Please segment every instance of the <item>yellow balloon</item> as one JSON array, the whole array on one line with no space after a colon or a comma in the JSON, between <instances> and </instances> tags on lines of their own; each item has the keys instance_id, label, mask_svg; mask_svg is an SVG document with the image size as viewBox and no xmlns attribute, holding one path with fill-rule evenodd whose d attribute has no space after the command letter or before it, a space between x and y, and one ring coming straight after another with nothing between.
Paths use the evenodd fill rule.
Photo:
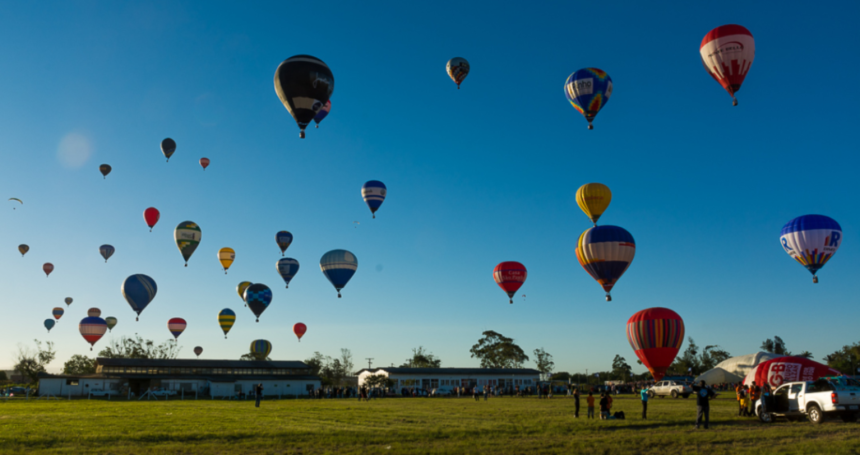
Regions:
<instances>
[{"instance_id":1,"label":"yellow balloon","mask_svg":"<svg viewBox=\"0 0 860 455\"><path fill-rule=\"evenodd\" d=\"M589 183L580 187L576 194L576 199L579 206L584 213L592 220L595 225L597 221L610 204L612 195L610 190L606 185L599 183Z\"/></svg>"},{"instance_id":2,"label":"yellow balloon","mask_svg":"<svg viewBox=\"0 0 860 455\"><path fill-rule=\"evenodd\" d=\"M226 247L219 250L218 254L218 258L221 264L225 271L225 275L233 262L235 258L235 251L231 248L226 248Z\"/></svg>"}]
</instances>

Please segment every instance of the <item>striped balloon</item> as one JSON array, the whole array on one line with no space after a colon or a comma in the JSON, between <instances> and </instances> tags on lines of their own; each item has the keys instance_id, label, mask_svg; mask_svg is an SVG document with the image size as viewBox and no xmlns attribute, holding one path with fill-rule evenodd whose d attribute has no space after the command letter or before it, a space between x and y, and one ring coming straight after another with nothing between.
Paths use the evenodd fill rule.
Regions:
<instances>
[{"instance_id":1,"label":"striped balloon","mask_svg":"<svg viewBox=\"0 0 860 455\"><path fill-rule=\"evenodd\" d=\"M187 326L187 324L185 320L181 318L173 318L168 321L167 326L169 330L174 337L176 341L183 332Z\"/></svg>"},{"instance_id":2,"label":"striped balloon","mask_svg":"<svg viewBox=\"0 0 860 455\"><path fill-rule=\"evenodd\" d=\"M286 284L286 288L289 288L289 284L292 278L295 276L299 269L299 263L296 259L290 258L283 258L277 261L276 266L278 272Z\"/></svg>"},{"instance_id":3,"label":"striped balloon","mask_svg":"<svg viewBox=\"0 0 860 455\"><path fill-rule=\"evenodd\" d=\"M323 255L320 261L320 266L322 271L338 292L338 298L342 297L340 291L348 282L355 273L358 265L356 256L348 251L339 249L330 251Z\"/></svg>"},{"instance_id":4,"label":"striped balloon","mask_svg":"<svg viewBox=\"0 0 860 455\"><path fill-rule=\"evenodd\" d=\"M104 318L106 323L109 330L110 331L116 326L118 322L117 318L113 317L107 317L105 318Z\"/></svg>"},{"instance_id":5,"label":"striped balloon","mask_svg":"<svg viewBox=\"0 0 860 455\"><path fill-rule=\"evenodd\" d=\"M100 317L101 313L101 310L98 308L93 307L88 310L87 313L89 317Z\"/></svg>"},{"instance_id":6,"label":"striped balloon","mask_svg":"<svg viewBox=\"0 0 860 455\"><path fill-rule=\"evenodd\" d=\"M283 256L287 248L289 247L293 240L293 235L288 231L279 231L276 235L276 242L281 251Z\"/></svg>"},{"instance_id":7,"label":"striped balloon","mask_svg":"<svg viewBox=\"0 0 860 455\"><path fill-rule=\"evenodd\" d=\"M319 110L313 120L316 122L316 128L319 128L319 123L329 114L331 107L331 102L332 101L328 100L323 107Z\"/></svg>"},{"instance_id":8,"label":"striped balloon","mask_svg":"<svg viewBox=\"0 0 860 455\"><path fill-rule=\"evenodd\" d=\"M218 253L218 258L226 274L227 274L227 271L235 260L235 252L232 248L226 247L220 249Z\"/></svg>"},{"instance_id":9,"label":"striped balloon","mask_svg":"<svg viewBox=\"0 0 860 455\"><path fill-rule=\"evenodd\" d=\"M82 319L79 325L79 330L84 339L92 345L90 349L92 352L92 347L104 334L107 330L107 325L105 321L98 317L89 317Z\"/></svg>"},{"instance_id":10,"label":"striped balloon","mask_svg":"<svg viewBox=\"0 0 860 455\"><path fill-rule=\"evenodd\" d=\"M141 274L137 274L128 277L123 283L121 289L123 296L134 311L139 315L148 305L154 298L157 292L157 287L156 283L151 277Z\"/></svg>"},{"instance_id":11,"label":"striped balloon","mask_svg":"<svg viewBox=\"0 0 860 455\"><path fill-rule=\"evenodd\" d=\"M385 199L387 192L387 188L381 181L372 180L365 183L362 188L362 196L365 202L370 209L373 215L375 219L375 213L379 208Z\"/></svg>"},{"instance_id":12,"label":"striped balloon","mask_svg":"<svg viewBox=\"0 0 860 455\"><path fill-rule=\"evenodd\" d=\"M225 336L225 340L227 338L227 334L231 329L235 322L236 316L234 312L230 308L225 308L219 312L218 317L218 321L221 328Z\"/></svg>"},{"instance_id":13,"label":"striped balloon","mask_svg":"<svg viewBox=\"0 0 860 455\"><path fill-rule=\"evenodd\" d=\"M780 241L785 251L799 263L808 269L813 275L813 282L817 283L818 279L816 274L832 257L841 245L843 235L840 225L834 220L826 216L820 215L805 215L789 221L782 229L780 236Z\"/></svg>"},{"instance_id":14,"label":"striped balloon","mask_svg":"<svg viewBox=\"0 0 860 455\"><path fill-rule=\"evenodd\" d=\"M47 319L44 321L44 325L48 331L49 334L50 332L50 330L55 326L56 322L52 319Z\"/></svg>"},{"instance_id":15,"label":"striped balloon","mask_svg":"<svg viewBox=\"0 0 860 455\"><path fill-rule=\"evenodd\" d=\"M99 247L99 251L105 260L105 262L114 254L115 250L113 246L106 244Z\"/></svg>"},{"instance_id":16,"label":"striped balloon","mask_svg":"<svg viewBox=\"0 0 860 455\"><path fill-rule=\"evenodd\" d=\"M250 346L250 352L256 356L258 360L265 360L272 351L272 345L269 341L261 339L253 341Z\"/></svg>"},{"instance_id":17,"label":"striped balloon","mask_svg":"<svg viewBox=\"0 0 860 455\"><path fill-rule=\"evenodd\" d=\"M188 261L198 246L202 238L202 232L200 228L196 223L190 221L186 221L178 224L174 231L174 236L175 242L183 257L185 262L185 266L187 267Z\"/></svg>"},{"instance_id":18,"label":"striped balloon","mask_svg":"<svg viewBox=\"0 0 860 455\"><path fill-rule=\"evenodd\" d=\"M656 381L660 381L674 360L683 342L685 331L683 320L677 313L670 309L657 307L639 311L630 318L627 323L627 339L637 356L649 370Z\"/></svg>"},{"instance_id":19,"label":"striped balloon","mask_svg":"<svg viewBox=\"0 0 860 455\"><path fill-rule=\"evenodd\" d=\"M64 313L64 309L60 307L56 307L52 309L52 314L55 319L58 320L62 317Z\"/></svg>"},{"instance_id":20,"label":"striped balloon","mask_svg":"<svg viewBox=\"0 0 860 455\"><path fill-rule=\"evenodd\" d=\"M624 229L616 226L597 226L588 229L582 233L577 242L576 254L580 264L606 291L606 300L611 301L610 291L629 266L635 254L635 243L631 234Z\"/></svg>"},{"instance_id":21,"label":"striped balloon","mask_svg":"<svg viewBox=\"0 0 860 455\"><path fill-rule=\"evenodd\" d=\"M454 57L447 62L446 67L446 71L451 79L456 83L459 91L460 85L469 73L470 71L470 64L465 58L459 57Z\"/></svg>"},{"instance_id":22,"label":"striped balloon","mask_svg":"<svg viewBox=\"0 0 860 455\"><path fill-rule=\"evenodd\" d=\"M71 297L66 297L64 300L68 307L69 306L72 304L73 300Z\"/></svg>"}]
</instances>

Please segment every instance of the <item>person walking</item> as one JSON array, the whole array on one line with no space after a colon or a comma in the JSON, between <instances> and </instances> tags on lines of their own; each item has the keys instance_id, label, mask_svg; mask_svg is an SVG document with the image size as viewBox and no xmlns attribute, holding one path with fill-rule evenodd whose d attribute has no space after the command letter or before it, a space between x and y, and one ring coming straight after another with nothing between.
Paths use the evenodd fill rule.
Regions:
<instances>
[{"instance_id":1,"label":"person walking","mask_svg":"<svg viewBox=\"0 0 860 455\"><path fill-rule=\"evenodd\" d=\"M647 419L647 408L649 396L648 390L647 389L643 387L640 391L640 397L642 405L642 417L643 419Z\"/></svg>"},{"instance_id":2,"label":"person walking","mask_svg":"<svg viewBox=\"0 0 860 455\"><path fill-rule=\"evenodd\" d=\"M594 404L595 400L593 396L593 392L589 391L588 393L587 400L587 418L592 419L594 418L594 411L595 407Z\"/></svg>"},{"instance_id":3,"label":"person walking","mask_svg":"<svg viewBox=\"0 0 860 455\"><path fill-rule=\"evenodd\" d=\"M259 408L260 406L260 402L262 395L263 390L263 386L262 383L258 383L255 388L255 394L256 402L255 407Z\"/></svg>"},{"instance_id":4,"label":"person walking","mask_svg":"<svg viewBox=\"0 0 860 455\"><path fill-rule=\"evenodd\" d=\"M577 387L573 387L572 394L574 398L575 402L575 410L574 414L575 418L578 418L579 414L580 406L580 395L579 391Z\"/></svg>"},{"instance_id":5,"label":"person walking","mask_svg":"<svg viewBox=\"0 0 860 455\"><path fill-rule=\"evenodd\" d=\"M702 423L704 417L704 429L709 429L709 403L714 395L713 391L707 387L706 383L703 379L698 386L694 386L693 389L696 394L697 408L697 415L695 428L698 429Z\"/></svg>"}]
</instances>

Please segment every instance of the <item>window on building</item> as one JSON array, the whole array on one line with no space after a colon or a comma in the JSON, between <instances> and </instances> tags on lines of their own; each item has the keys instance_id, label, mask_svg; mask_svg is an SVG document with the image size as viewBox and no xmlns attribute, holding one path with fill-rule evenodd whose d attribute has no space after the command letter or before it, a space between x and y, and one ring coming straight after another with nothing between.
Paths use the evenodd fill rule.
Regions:
<instances>
[{"instance_id":1,"label":"window on building","mask_svg":"<svg viewBox=\"0 0 860 455\"><path fill-rule=\"evenodd\" d=\"M439 379L437 378L433 379L431 379L431 383L430 388L433 389L438 388L439 386Z\"/></svg>"},{"instance_id":2,"label":"window on building","mask_svg":"<svg viewBox=\"0 0 860 455\"><path fill-rule=\"evenodd\" d=\"M179 383L179 389L184 391L187 392L192 392L193 390L193 383L189 382L182 382L184 383Z\"/></svg>"},{"instance_id":3,"label":"window on building","mask_svg":"<svg viewBox=\"0 0 860 455\"><path fill-rule=\"evenodd\" d=\"M79 385L79 381L75 379L67 379L66 381L66 385L74 386L78 386Z\"/></svg>"},{"instance_id":4,"label":"window on building","mask_svg":"<svg viewBox=\"0 0 860 455\"><path fill-rule=\"evenodd\" d=\"M241 392L242 392L242 386L239 384L235 384L234 387L234 391L238 393Z\"/></svg>"}]
</instances>

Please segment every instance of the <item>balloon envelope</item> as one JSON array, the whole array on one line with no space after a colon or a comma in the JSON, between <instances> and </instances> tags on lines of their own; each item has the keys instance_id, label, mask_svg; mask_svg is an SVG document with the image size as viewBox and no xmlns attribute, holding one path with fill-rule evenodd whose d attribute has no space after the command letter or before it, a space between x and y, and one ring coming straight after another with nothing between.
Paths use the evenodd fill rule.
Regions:
<instances>
[{"instance_id":1,"label":"balloon envelope","mask_svg":"<svg viewBox=\"0 0 860 455\"><path fill-rule=\"evenodd\" d=\"M227 334L235 323L236 315L231 309L225 308L219 312L218 317L218 321L221 328L225 336L225 340Z\"/></svg>"},{"instance_id":2,"label":"balloon envelope","mask_svg":"<svg viewBox=\"0 0 860 455\"><path fill-rule=\"evenodd\" d=\"M159 220L160 218L160 213L155 207L150 207L145 210L143 214L146 224L150 227L150 231Z\"/></svg>"},{"instance_id":3,"label":"balloon envelope","mask_svg":"<svg viewBox=\"0 0 860 455\"><path fill-rule=\"evenodd\" d=\"M260 339L252 341L250 347L250 351L258 356L259 358L264 359L271 353L272 348L272 344L267 340Z\"/></svg>"},{"instance_id":4,"label":"balloon envelope","mask_svg":"<svg viewBox=\"0 0 860 455\"><path fill-rule=\"evenodd\" d=\"M611 300L610 291L629 266L635 254L635 243L632 235L623 228L608 225L592 227L583 232L577 241L576 254L580 264L603 288L607 295L607 301Z\"/></svg>"},{"instance_id":5,"label":"balloon envelope","mask_svg":"<svg viewBox=\"0 0 860 455\"><path fill-rule=\"evenodd\" d=\"M283 258L277 261L276 266L278 272L284 281L288 289L289 285L292 278L295 276L299 269L299 263L296 259L290 258Z\"/></svg>"},{"instance_id":6,"label":"balloon envelope","mask_svg":"<svg viewBox=\"0 0 860 455\"><path fill-rule=\"evenodd\" d=\"M257 322L259 322L259 316L262 314L272 301L272 292L268 286L257 283L247 287L244 293L244 298L248 306L257 318Z\"/></svg>"},{"instance_id":7,"label":"balloon envelope","mask_svg":"<svg viewBox=\"0 0 860 455\"><path fill-rule=\"evenodd\" d=\"M200 164L204 170L207 168L210 163L210 161L208 158L204 157L199 160L199 162Z\"/></svg>"},{"instance_id":8,"label":"balloon envelope","mask_svg":"<svg viewBox=\"0 0 860 455\"><path fill-rule=\"evenodd\" d=\"M290 232L286 231L279 231L276 235L276 242L280 249L283 255L288 247L289 247L293 240L293 236Z\"/></svg>"},{"instance_id":9,"label":"balloon envelope","mask_svg":"<svg viewBox=\"0 0 860 455\"><path fill-rule=\"evenodd\" d=\"M99 165L99 169L102 174L105 178L110 173L112 169L110 165L106 164Z\"/></svg>"},{"instance_id":10,"label":"balloon envelope","mask_svg":"<svg viewBox=\"0 0 860 455\"><path fill-rule=\"evenodd\" d=\"M306 325L302 323L296 323L293 328L294 334L298 337L299 341L305 333L306 333L307 329Z\"/></svg>"},{"instance_id":11,"label":"balloon envelope","mask_svg":"<svg viewBox=\"0 0 860 455\"><path fill-rule=\"evenodd\" d=\"M157 287L156 283L151 277L141 274L137 274L127 277L122 285L121 290L123 296L134 311L139 315L154 298L157 292Z\"/></svg>"},{"instance_id":12,"label":"balloon envelope","mask_svg":"<svg viewBox=\"0 0 860 455\"><path fill-rule=\"evenodd\" d=\"M822 377L833 376L842 376L841 372L830 367L806 358L790 356L791 357L780 357L762 362L755 366L747 375L744 381L744 385L751 385L754 380L758 386L766 384L774 389L787 382L814 381Z\"/></svg>"},{"instance_id":13,"label":"balloon envelope","mask_svg":"<svg viewBox=\"0 0 860 455\"><path fill-rule=\"evenodd\" d=\"M380 181L371 180L365 183L362 187L362 197L372 213L375 219L375 213L379 208L385 199L387 192L386 186Z\"/></svg>"},{"instance_id":14,"label":"balloon envelope","mask_svg":"<svg viewBox=\"0 0 860 455\"><path fill-rule=\"evenodd\" d=\"M52 319L47 319L44 321L44 325L48 332L55 326L56 322Z\"/></svg>"},{"instance_id":15,"label":"balloon envelope","mask_svg":"<svg viewBox=\"0 0 860 455\"><path fill-rule=\"evenodd\" d=\"M627 322L627 339L637 356L651 373L656 381L660 381L674 360L683 342L685 329L683 321L679 315L670 309L657 307L640 311L633 315Z\"/></svg>"},{"instance_id":16,"label":"balloon envelope","mask_svg":"<svg viewBox=\"0 0 860 455\"><path fill-rule=\"evenodd\" d=\"M317 113L313 120L317 123L316 128L318 128L321 121L329 114L331 107L331 102L329 99L325 104Z\"/></svg>"},{"instance_id":17,"label":"balloon envelope","mask_svg":"<svg viewBox=\"0 0 860 455\"><path fill-rule=\"evenodd\" d=\"M469 73L470 69L470 65L466 59L460 57L456 57L449 60L446 65L446 71L451 79L457 84L459 90L460 85Z\"/></svg>"},{"instance_id":18,"label":"balloon envelope","mask_svg":"<svg viewBox=\"0 0 860 455\"><path fill-rule=\"evenodd\" d=\"M181 335L187 326L187 324L185 320L181 318L171 318L168 322L167 326L172 335L174 336L175 340L178 339L178 336Z\"/></svg>"},{"instance_id":19,"label":"balloon envelope","mask_svg":"<svg viewBox=\"0 0 860 455\"><path fill-rule=\"evenodd\" d=\"M114 254L115 250L116 249L112 246L106 244L99 247L99 251L105 260L105 262Z\"/></svg>"},{"instance_id":20,"label":"balloon envelope","mask_svg":"<svg viewBox=\"0 0 860 455\"><path fill-rule=\"evenodd\" d=\"M236 289L238 294L243 301L244 303L245 299L244 293L248 286L250 286L252 283L248 281L243 281L238 284Z\"/></svg>"},{"instance_id":21,"label":"balloon envelope","mask_svg":"<svg viewBox=\"0 0 860 455\"><path fill-rule=\"evenodd\" d=\"M572 73L566 81L564 89L567 99L576 110L585 117L589 125L589 129L593 129L592 122L595 117L608 101L611 95L613 86L611 78L605 71L595 68L585 68Z\"/></svg>"},{"instance_id":22,"label":"balloon envelope","mask_svg":"<svg viewBox=\"0 0 860 455\"><path fill-rule=\"evenodd\" d=\"M813 274L813 281L817 282L816 274L833 256L841 245L843 235L840 225L834 220L826 216L820 215L805 215L789 221L782 229L780 236L780 242L787 254L788 254Z\"/></svg>"},{"instance_id":23,"label":"balloon envelope","mask_svg":"<svg viewBox=\"0 0 860 455\"><path fill-rule=\"evenodd\" d=\"M88 310L87 313L89 317L100 317L101 313L101 310L98 308L93 307Z\"/></svg>"},{"instance_id":24,"label":"balloon envelope","mask_svg":"<svg viewBox=\"0 0 860 455\"><path fill-rule=\"evenodd\" d=\"M106 323L109 330L110 331L116 326L118 322L117 318L113 317L106 317L104 319Z\"/></svg>"},{"instance_id":25,"label":"balloon envelope","mask_svg":"<svg viewBox=\"0 0 860 455\"><path fill-rule=\"evenodd\" d=\"M22 258L29 250L29 246L25 244L22 244L18 246L18 251L22 254Z\"/></svg>"},{"instance_id":26,"label":"balloon envelope","mask_svg":"<svg viewBox=\"0 0 860 455\"><path fill-rule=\"evenodd\" d=\"M93 346L104 334L107 330L107 325L105 321L98 317L88 317L81 320L79 324L79 331L83 338Z\"/></svg>"},{"instance_id":27,"label":"balloon envelope","mask_svg":"<svg viewBox=\"0 0 860 455\"><path fill-rule=\"evenodd\" d=\"M67 305L68 306L72 304L73 300L71 297L66 297L64 300Z\"/></svg>"},{"instance_id":28,"label":"balloon envelope","mask_svg":"<svg viewBox=\"0 0 860 455\"><path fill-rule=\"evenodd\" d=\"M203 349L203 348L199 346L198 346L194 348L194 352L197 357L199 357L201 353L202 355Z\"/></svg>"},{"instance_id":29,"label":"balloon envelope","mask_svg":"<svg viewBox=\"0 0 860 455\"><path fill-rule=\"evenodd\" d=\"M703 64L708 72L733 98L733 104L738 105L734 95L740 88L753 62L755 54L755 43L750 31L739 25L730 24L718 27L712 30L704 37L700 46L700 54Z\"/></svg>"},{"instance_id":30,"label":"balloon envelope","mask_svg":"<svg viewBox=\"0 0 860 455\"><path fill-rule=\"evenodd\" d=\"M170 138L165 138L161 143L161 149L168 162L169 158L173 155L175 151L177 146L175 141Z\"/></svg>"},{"instance_id":31,"label":"balloon envelope","mask_svg":"<svg viewBox=\"0 0 860 455\"><path fill-rule=\"evenodd\" d=\"M496 266L493 272L494 281L506 292L510 299L510 303L512 303L512 297L524 283L527 277L527 271L524 265L518 262L512 261L508 261L500 263Z\"/></svg>"},{"instance_id":32,"label":"balloon envelope","mask_svg":"<svg viewBox=\"0 0 860 455\"><path fill-rule=\"evenodd\" d=\"M50 275L50 274L54 269L54 268L53 264L49 263L45 263L44 265L43 263L43 270L46 275L46 277Z\"/></svg>"},{"instance_id":33,"label":"balloon envelope","mask_svg":"<svg viewBox=\"0 0 860 455\"><path fill-rule=\"evenodd\" d=\"M202 237L202 233L200 227L195 223L188 220L177 225L174 232L174 237L176 244L182 255L185 261L186 267L188 261L198 246Z\"/></svg>"},{"instance_id":34,"label":"balloon envelope","mask_svg":"<svg viewBox=\"0 0 860 455\"><path fill-rule=\"evenodd\" d=\"M320 261L320 266L322 271L338 292L338 298L342 297L340 291L348 282L355 273L357 269L357 258L351 252L340 249L327 252L323 255Z\"/></svg>"},{"instance_id":35,"label":"balloon envelope","mask_svg":"<svg viewBox=\"0 0 860 455\"><path fill-rule=\"evenodd\" d=\"M582 186L577 190L576 197L576 201L581 209L592 221L594 225L610 204L612 195L610 190L606 185L599 183L589 183Z\"/></svg>"},{"instance_id":36,"label":"balloon envelope","mask_svg":"<svg viewBox=\"0 0 860 455\"><path fill-rule=\"evenodd\" d=\"M226 247L219 250L218 254L218 258L225 272L225 274L235 259L235 251L231 248Z\"/></svg>"},{"instance_id":37,"label":"balloon envelope","mask_svg":"<svg viewBox=\"0 0 860 455\"><path fill-rule=\"evenodd\" d=\"M60 307L56 307L52 309L52 314L55 319L58 320L62 317L64 313L64 309Z\"/></svg>"},{"instance_id":38,"label":"balloon envelope","mask_svg":"<svg viewBox=\"0 0 860 455\"><path fill-rule=\"evenodd\" d=\"M276 93L285 107L295 120L300 128L300 137L305 138L305 129L330 98L334 88L334 77L328 66L321 60L315 57L307 55L296 55L285 60L278 66L274 78L274 85Z\"/></svg>"}]
</instances>

